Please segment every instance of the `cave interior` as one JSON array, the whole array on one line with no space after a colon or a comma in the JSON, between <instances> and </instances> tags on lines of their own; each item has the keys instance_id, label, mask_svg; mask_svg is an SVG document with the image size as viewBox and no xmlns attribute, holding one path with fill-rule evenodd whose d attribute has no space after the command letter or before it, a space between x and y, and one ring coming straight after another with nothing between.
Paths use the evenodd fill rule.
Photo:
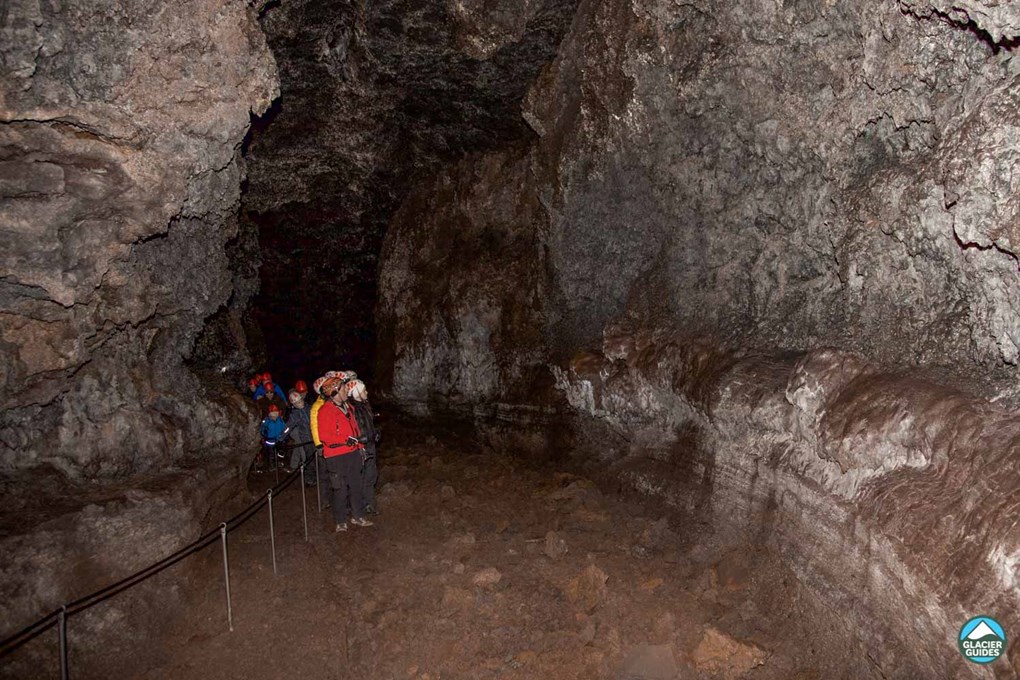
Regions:
<instances>
[{"instance_id":1,"label":"cave interior","mask_svg":"<svg viewBox=\"0 0 1020 680\"><path fill-rule=\"evenodd\" d=\"M345 621L346 642L282 636L274 650L192 623L218 617L220 601L194 591L221 567L208 555L76 617L72 654L84 675L165 678L239 669L255 679L303 668L308 677L757 679L1018 677L1020 656L1004 639L1020 626L1020 88L1020 6L995 0L781 0L770 2L642 0L157 0L11 0L0 6L0 488L0 636L159 559L259 498L267 479L253 468L263 414L248 393L249 377L269 371L283 388L344 368L366 383L382 432L377 526L341 536L319 504L308 551L287 556L335 590L260 591L265 574L249 564L234 575L252 618L268 607L287 609L287 630ZM43 637L0 652L0 678L57 673ZM976 657L965 643L975 616L994 618L1001 655ZM358 584L330 578L329 561L344 565ZM240 562L259 540L241 533ZM155 606L167 619L136 623Z\"/></svg>"}]
</instances>

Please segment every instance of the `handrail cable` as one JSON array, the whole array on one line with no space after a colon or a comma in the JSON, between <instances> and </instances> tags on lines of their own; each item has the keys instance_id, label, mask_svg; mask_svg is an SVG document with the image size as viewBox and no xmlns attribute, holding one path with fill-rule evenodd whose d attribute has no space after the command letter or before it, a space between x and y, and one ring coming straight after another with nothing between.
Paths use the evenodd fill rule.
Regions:
<instances>
[{"instance_id":1,"label":"handrail cable","mask_svg":"<svg viewBox=\"0 0 1020 680\"><path fill-rule=\"evenodd\" d=\"M62 612L67 616L81 612L103 602L159 573L208 545L221 535L220 527L225 525L227 532L235 529L244 523L267 503L270 494L275 495L284 490L303 472L303 463L251 504L234 516L170 555L120 580L101 589L67 604L38 619L21 630L0 641L0 658L27 643L56 624ZM285 448L294 448L314 443L310 441L290 445Z\"/></svg>"}]
</instances>

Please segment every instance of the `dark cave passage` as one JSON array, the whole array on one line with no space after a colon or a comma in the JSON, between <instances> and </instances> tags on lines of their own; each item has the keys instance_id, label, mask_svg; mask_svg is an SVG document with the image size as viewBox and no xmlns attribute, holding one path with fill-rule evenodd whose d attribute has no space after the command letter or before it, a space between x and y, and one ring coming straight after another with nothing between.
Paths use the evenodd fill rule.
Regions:
<instances>
[{"instance_id":1,"label":"dark cave passage","mask_svg":"<svg viewBox=\"0 0 1020 680\"><path fill-rule=\"evenodd\" d=\"M298 450L324 468L327 489L292 488L338 509L315 514L307 542L295 529L305 507L280 499L282 561L308 581L268 577L263 517L233 537L245 641L218 626L220 563L202 557L73 621L72 655L83 677L251 677L563 678L758 680L1009 678L1020 676L1020 531L1020 272L1020 133L1020 8L992 0L833 0L825 3L640 0L182 0L172 3L10 0L0 10L0 578L0 637L187 544L266 491ZM267 370L283 389L339 369L356 370L364 386L335 377L317 406L252 400L246 382ZM52 641L0 656L0 678L52 675ZM380 491L374 527L341 497L358 482ZM989 629L1005 649L996 657L973 654ZM277 637L260 629L270 608L283 618ZM382 440L367 436L366 414L379 413Z\"/></svg>"},{"instance_id":2,"label":"dark cave passage","mask_svg":"<svg viewBox=\"0 0 1020 680\"><path fill-rule=\"evenodd\" d=\"M369 379L374 375L375 335L374 310L377 298L376 263L378 245L360 244L355 247L374 248L375 252L359 252L352 247L352 255L339 257L332 263L324 262L316 237L302 237L301 225L328 222L329 216L311 214L294 205L285 218L277 213L248 216L258 229L262 255L260 292L253 298L250 314L259 327L266 346L266 366L287 386L299 379L310 380L338 367L350 368Z\"/></svg>"},{"instance_id":3,"label":"dark cave passage","mask_svg":"<svg viewBox=\"0 0 1020 680\"><path fill-rule=\"evenodd\" d=\"M465 44L449 8L437 3L418 8L403 2L372 3L359 8L344 2L296 2L264 11L261 22L280 69L281 94L272 111L250 131L245 150L248 178L242 198L241 217L258 236L261 252L260 287L250 309L266 343L267 366L287 378L310 378L337 367L353 368L361 375L374 376L379 259L387 226L412 187L444 165L470 154L489 152L535 136L518 112L529 85L553 58L573 14L577 0L546 0L528 9L527 17L492 17L499 42L481 53ZM503 19L512 19L514 26L500 26Z\"/></svg>"}]
</instances>

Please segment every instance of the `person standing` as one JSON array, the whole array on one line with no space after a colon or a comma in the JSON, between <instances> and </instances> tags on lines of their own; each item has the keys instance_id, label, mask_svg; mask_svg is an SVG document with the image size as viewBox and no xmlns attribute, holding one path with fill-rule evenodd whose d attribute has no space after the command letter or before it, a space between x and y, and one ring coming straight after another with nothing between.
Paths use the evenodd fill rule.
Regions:
<instances>
[{"instance_id":1,"label":"person standing","mask_svg":"<svg viewBox=\"0 0 1020 680\"><path fill-rule=\"evenodd\" d=\"M303 475L305 484L310 486L315 484L315 473L312 465L313 461L314 449L311 443L310 410L306 404L302 394L295 389L289 392L289 402L291 407L286 424L287 428L286 434L295 444L292 449L289 464L290 470L294 470L307 462Z\"/></svg>"},{"instance_id":2,"label":"person standing","mask_svg":"<svg viewBox=\"0 0 1020 680\"><path fill-rule=\"evenodd\" d=\"M278 389L274 389L272 383L265 383L261 394L256 398L256 402L263 417L267 416L270 407L275 406L282 414L287 405L286 395L282 395L282 391Z\"/></svg>"},{"instance_id":3,"label":"person standing","mask_svg":"<svg viewBox=\"0 0 1020 680\"><path fill-rule=\"evenodd\" d=\"M367 388L361 380L355 379L348 383L349 396L362 437L367 439L365 443L364 464L362 479L364 506L364 513L370 515L377 515L375 489L378 478L377 455L377 444L379 440L379 435L374 423L374 415L369 400Z\"/></svg>"},{"instance_id":4,"label":"person standing","mask_svg":"<svg viewBox=\"0 0 1020 680\"><path fill-rule=\"evenodd\" d=\"M253 396L256 400L268 394L274 393L282 402L286 403L287 399L287 396L278 384L274 384L268 377L259 387L258 386L253 394ZM265 374L263 375L267 376L270 374Z\"/></svg>"},{"instance_id":5,"label":"person standing","mask_svg":"<svg viewBox=\"0 0 1020 680\"><path fill-rule=\"evenodd\" d=\"M331 491L329 483L328 472L325 468L325 463L323 455L323 445L318 433L318 412L327 401L321 392L321 387L328 379L324 376L314 380L313 389L317 396L310 409L310 422L311 436L315 449L316 465L319 472L318 477L319 481L318 488L319 495L322 506L329 507L331 502Z\"/></svg>"},{"instance_id":6,"label":"person standing","mask_svg":"<svg viewBox=\"0 0 1020 680\"><path fill-rule=\"evenodd\" d=\"M332 508L336 532L348 531L347 517L348 499L350 502L351 524L364 527L372 526L372 522L364 517L364 504L361 479L364 445L352 407L347 402L349 391L348 386L349 380L345 377L335 377L326 380L321 387L321 393L327 400L317 413L317 433L323 445L323 453L330 480L332 492Z\"/></svg>"},{"instance_id":7,"label":"person standing","mask_svg":"<svg viewBox=\"0 0 1020 680\"><path fill-rule=\"evenodd\" d=\"M262 447L263 464L266 469L275 468L277 461L277 452L285 432L286 427L281 417L281 409L275 404L268 405L267 414L260 426L260 432Z\"/></svg>"}]
</instances>

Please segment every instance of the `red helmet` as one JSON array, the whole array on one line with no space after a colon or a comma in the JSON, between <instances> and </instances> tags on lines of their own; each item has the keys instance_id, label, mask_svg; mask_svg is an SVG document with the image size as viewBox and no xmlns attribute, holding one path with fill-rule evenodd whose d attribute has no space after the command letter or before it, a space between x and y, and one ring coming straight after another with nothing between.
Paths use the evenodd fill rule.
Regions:
<instances>
[{"instance_id":1,"label":"red helmet","mask_svg":"<svg viewBox=\"0 0 1020 680\"><path fill-rule=\"evenodd\" d=\"M273 383L269 381L265 381L263 384L263 387L267 393L273 392L274 388Z\"/></svg>"},{"instance_id":2,"label":"red helmet","mask_svg":"<svg viewBox=\"0 0 1020 680\"><path fill-rule=\"evenodd\" d=\"M308 389L307 384L302 380L297 380L294 386L294 389L302 394L307 393Z\"/></svg>"},{"instance_id":3,"label":"red helmet","mask_svg":"<svg viewBox=\"0 0 1020 680\"><path fill-rule=\"evenodd\" d=\"M271 404L268 408L267 412L270 414L274 413L274 412L278 414L281 412L280 408L275 404Z\"/></svg>"},{"instance_id":4,"label":"red helmet","mask_svg":"<svg viewBox=\"0 0 1020 680\"><path fill-rule=\"evenodd\" d=\"M260 381L259 380L258 376L254 377L252 377L248 382L249 387L257 387Z\"/></svg>"},{"instance_id":5,"label":"red helmet","mask_svg":"<svg viewBox=\"0 0 1020 680\"><path fill-rule=\"evenodd\" d=\"M263 375L263 381L266 382L270 382L272 381L272 377L270 373L266 371Z\"/></svg>"}]
</instances>

